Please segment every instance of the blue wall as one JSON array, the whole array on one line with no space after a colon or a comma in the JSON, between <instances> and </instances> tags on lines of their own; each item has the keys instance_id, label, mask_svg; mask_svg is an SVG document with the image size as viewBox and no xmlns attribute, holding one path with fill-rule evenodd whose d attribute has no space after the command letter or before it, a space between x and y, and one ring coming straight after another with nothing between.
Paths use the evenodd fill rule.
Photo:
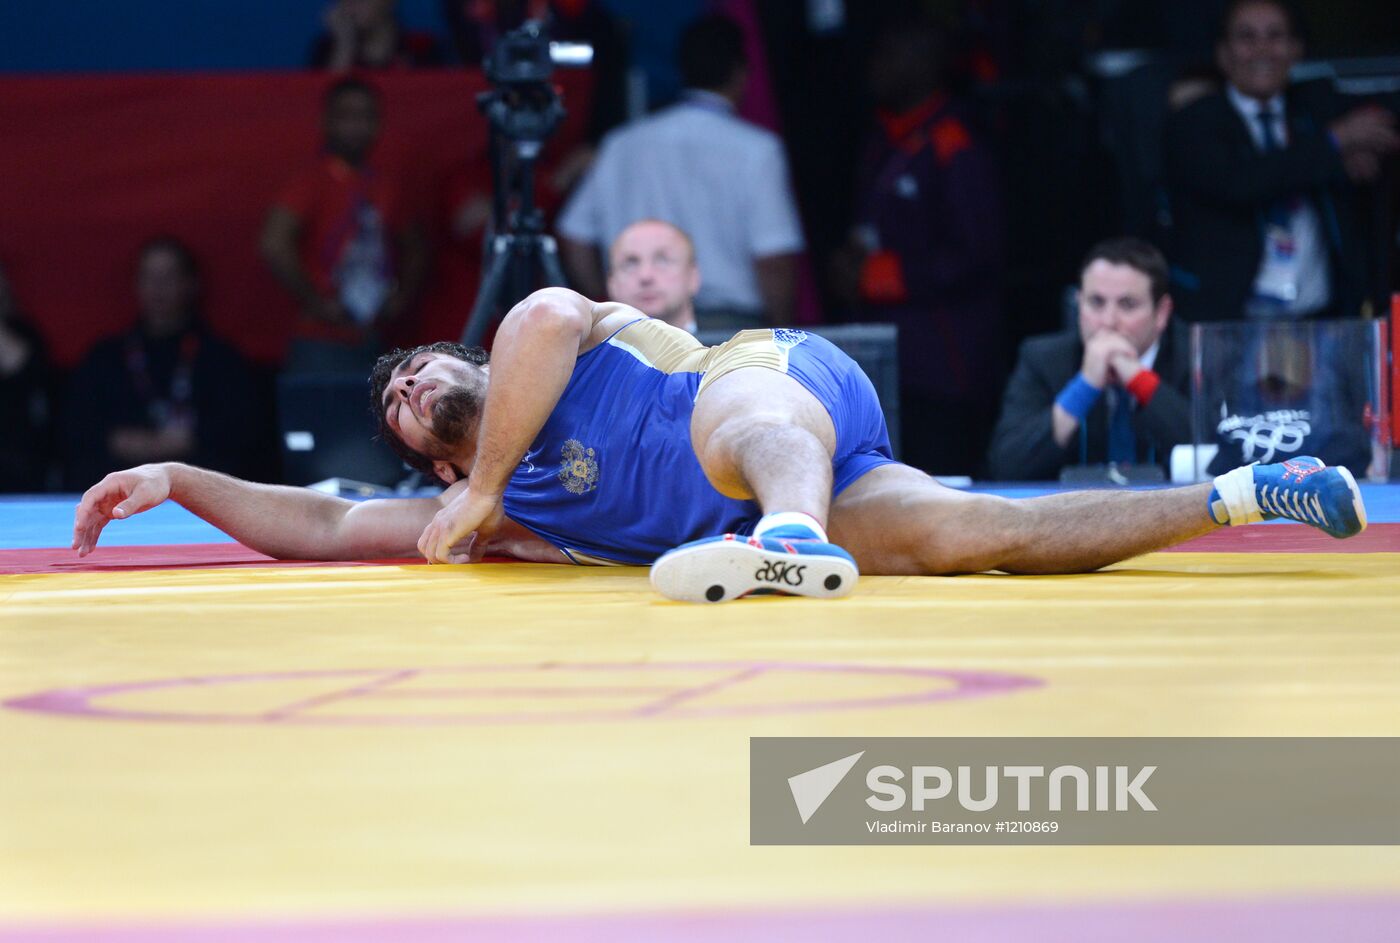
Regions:
<instances>
[{"instance_id":1,"label":"blue wall","mask_svg":"<svg viewBox=\"0 0 1400 943\"><path fill-rule=\"evenodd\" d=\"M0 0L0 72L11 73L234 69L279 69L303 67L311 41L321 32L322 0ZM401 19L411 28L430 30L445 38L438 0L400 0Z\"/></svg>"}]
</instances>

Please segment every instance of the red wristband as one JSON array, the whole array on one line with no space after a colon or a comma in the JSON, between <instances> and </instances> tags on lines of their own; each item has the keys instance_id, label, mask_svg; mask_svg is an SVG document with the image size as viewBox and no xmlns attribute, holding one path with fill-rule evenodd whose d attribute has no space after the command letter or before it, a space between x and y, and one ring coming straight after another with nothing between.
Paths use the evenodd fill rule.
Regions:
<instances>
[{"instance_id":1,"label":"red wristband","mask_svg":"<svg viewBox=\"0 0 1400 943\"><path fill-rule=\"evenodd\" d=\"M875 251L865 257L860 273L860 292L863 299L870 302L880 304L898 304L908 301L908 292L903 273L900 257L891 250Z\"/></svg>"},{"instance_id":2,"label":"red wristband","mask_svg":"<svg viewBox=\"0 0 1400 943\"><path fill-rule=\"evenodd\" d=\"M1145 406L1152 398L1160 384L1160 377L1152 370L1145 368L1139 371L1126 385L1126 389L1130 392L1140 406Z\"/></svg>"}]
</instances>

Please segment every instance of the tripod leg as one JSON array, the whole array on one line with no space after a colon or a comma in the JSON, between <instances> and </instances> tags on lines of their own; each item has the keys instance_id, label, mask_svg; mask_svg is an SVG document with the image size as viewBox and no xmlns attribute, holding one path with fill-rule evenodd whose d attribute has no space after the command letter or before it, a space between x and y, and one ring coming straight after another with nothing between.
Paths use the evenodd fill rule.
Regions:
<instances>
[{"instance_id":1,"label":"tripod leg","mask_svg":"<svg viewBox=\"0 0 1400 943\"><path fill-rule=\"evenodd\" d=\"M460 342L467 347L479 346L498 307L501 293L511 264L513 252L513 237L503 236L496 239L486 274L479 289L471 314L464 327Z\"/></svg>"},{"instance_id":2,"label":"tripod leg","mask_svg":"<svg viewBox=\"0 0 1400 943\"><path fill-rule=\"evenodd\" d=\"M558 254L557 244L554 238L549 236L541 236L539 240L539 255L545 281L545 287L568 287L568 282L563 271Z\"/></svg>"}]
</instances>

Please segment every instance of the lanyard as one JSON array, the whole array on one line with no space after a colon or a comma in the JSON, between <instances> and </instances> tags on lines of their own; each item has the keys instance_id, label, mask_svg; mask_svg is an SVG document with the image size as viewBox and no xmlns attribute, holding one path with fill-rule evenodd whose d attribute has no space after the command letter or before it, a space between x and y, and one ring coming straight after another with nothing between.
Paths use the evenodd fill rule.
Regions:
<instances>
[{"instance_id":1,"label":"lanyard","mask_svg":"<svg viewBox=\"0 0 1400 943\"><path fill-rule=\"evenodd\" d=\"M139 400L145 403L149 419L155 425L160 426L176 419L183 419L188 416L192 399L194 362L199 352L200 337L191 331L180 339L178 358L172 373L168 391L157 391L150 370L146 347L138 333L129 334L126 342L125 361L128 375Z\"/></svg>"}]
</instances>

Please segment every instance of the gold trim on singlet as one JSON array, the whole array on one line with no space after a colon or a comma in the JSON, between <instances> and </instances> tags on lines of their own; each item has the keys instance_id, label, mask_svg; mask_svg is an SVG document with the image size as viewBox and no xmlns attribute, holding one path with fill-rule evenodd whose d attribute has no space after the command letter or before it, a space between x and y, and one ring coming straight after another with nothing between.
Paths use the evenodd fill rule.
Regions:
<instances>
[{"instance_id":1,"label":"gold trim on singlet","mask_svg":"<svg viewBox=\"0 0 1400 943\"><path fill-rule=\"evenodd\" d=\"M643 317L619 330L604 342L608 345L625 350L644 363L666 374L703 372L702 362L710 349L705 347L690 333L658 319Z\"/></svg>"},{"instance_id":2,"label":"gold trim on singlet","mask_svg":"<svg viewBox=\"0 0 1400 943\"><path fill-rule=\"evenodd\" d=\"M786 373L788 368L788 349L776 343L773 329L754 329L741 331L728 341L720 345L710 348L703 365L704 374L697 392L697 396L722 377L738 369L752 367L761 367Z\"/></svg>"},{"instance_id":3,"label":"gold trim on singlet","mask_svg":"<svg viewBox=\"0 0 1400 943\"><path fill-rule=\"evenodd\" d=\"M786 373L788 365L788 349L777 344L772 329L743 330L722 344L708 348L703 346L689 333L657 319L645 318L625 327L608 339L605 343L624 350L656 369L669 374L690 372L702 374L697 396L722 377L736 370L748 367L762 367Z\"/></svg>"}]
</instances>

